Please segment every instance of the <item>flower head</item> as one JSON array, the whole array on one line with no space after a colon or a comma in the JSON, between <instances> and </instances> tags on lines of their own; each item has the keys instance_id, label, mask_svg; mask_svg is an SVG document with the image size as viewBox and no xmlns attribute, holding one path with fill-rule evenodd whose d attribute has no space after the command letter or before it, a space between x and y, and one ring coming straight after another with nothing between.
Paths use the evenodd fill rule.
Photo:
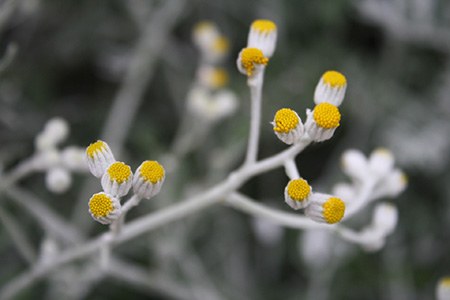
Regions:
<instances>
[{"instance_id":1,"label":"flower head","mask_svg":"<svg viewBox=\"0 0 450 300\"><path fill-rule=\"evenodd\" d=\"M102 177L109 165L116 161L111 150L106 142L99 140L87 146L86 152L86 156L89 169L94 176L98 177Z\"/></svg>"},{"instance_id":2,"label":"flower head","mask_svg":"<svg viewBox=\"0 0 450 300\"><path fill-rule=\"evenodd\" d=\"M251 25L248 37L247 47L256 48L261 49L261 50L265 56L270 58L273 54L276 46L277 34L277 27L275 23L269 20L259 19L261 20L255 20Z\"/></svg>"},{"instance_id":3,"label":"flower head","mask_svg":"<svg viewBox=\"0 0 450 300\"><path fill-rule=\"evenodd\" d=\"M199 69L198 74L198 78L201 85L209 89L216 89L224 87L228 82L229 78L228 76L228 72L223 68L213 67L203 67Z\"/></svg>"},{"instance_id":4,"label":"flower head","mask_svg":"<svg viewBox=\"0 0 450 300\"><path fill-rule=\"evenodd\" d=\"M209 21L202 21L197 23L194 27L193 32L192 34L194 43L202 50L206 48L206 49L210 47L216 39L220 36L219 31L217 27L213 22Z\"/></svg>"},{"instance_id":5,"label":"flower head","mask_svg":"<svg viewBox=\"0 0 450 300\"><path fill-rule=\"evenodd\" d=\"M159 193L165 178L165 171L162 165L155 161L144 161L138 168L134 174L133 183L133 189L134 193L143 198L149 199Z\"/></svg>"},{"instance_id":6,"label":"flower head","mask_svg":"<svg viewBox=\"0 0 450 300\"><path fill-rule=\"evenodd\" d=\"M381 231L385 236L390 234L394 231L397 224L398 216L398 211L395 205L385 203L381 203L376 205L373 214L373 220L372 222L374 227Z\"/></svg>"},{"instance_id":7,"label":"flower head","mask_svg":"<svg viewBox=\"0 0 450 300\"><path fill-rule=\"evenodd\" d=\"M108 167L101 180L102 186L105 192L113 196L117 197L121 197L127 194L131 188L133 175L130 167L122 162L114 162Z\"/></svg>"},{"instance_id":8,"label":"flower head","mask_svg":"<svg viewBox=\"0 0 450 300\"><path fill-rule=\"evenodd\" d=\"M301 178L290 180L286 187L284 192L285 196L285 202L291 207L296 210L308 206L310 201L309 198L311 194L311 187L306 180Z\"/></svg>"},{"instance_id":9,"label":"flower head","mask_svg":"<svg viewBox=\"0 0 450 300\"><path fill-rule=\"evenodd\" d=\"M275 115L272 123L274 132L280 140L289 145L294 143L300 139L304 132L304 128L300 118L296 112L288 108L284 108L277 111Z\"/></svg>"},{"instance_id":10,"label":"flower head","mask_svg":"<svg viewBox=\"0 0 450 300\"><path fill-rule=\"evenodd\" d=\"M305 124L305 128L307 132L311 139L317 142L323 141L328 139L332 137L336 128L340 125L341 115L337 107L329 103L324 103L317 104L313 111L307 110L307 120Z\"/></svg>"},{"instance_id":11,"label":"flower head","mask_svg":"<svg viewBox=\"0 0 450 300\"><path fill-rule=\"evenodd\" d=\"M440 279L436 287L436 299L439 300L449 300L450 298L450 276L447 276Z\"/></svg>"},{"instance_id":12,"label":"flower head","mask_svg":"<svg viewBox=\"0 0 450 300\"><path fill-rule=\"evenodd\" d=\"M382 191L382 195L390 197L395 197L405 190L408 184L408 178L406 174L402 171L398 169L394 169L380 179L381 180L377 188Z\"/></svg>"},{"instance_id":13,"label":"flower head","mask_svg":"<svg viewBox=\"0 0 450 300\"><path fill-rule=\"evenodd\" d=\"M314 193L311 197L311 201L309 205L305 208L305 213L308 217L317 222L324 223L333 224L339 222L344 217L345 209L345 204L340 198L325 194L318 193Z\"/></svg>"},{"instance_id":14,"label":"flower head","mask_svg":"<svg viewBox=\"0 0 450 300\"><path fill-rule=\"evenodd\" d=\"M341 159L341 163L343 172L352 178L360 181L368 176L368 164L367 160L365 156L361 151L354 149L350 149L345 151L342 155Z\"/></svg>"},{"instance_id":15,"label":"flower head","mask_svg":"<svg viewBox=\"0 0 450 300\"><path fill-rule=\"evenodd\" d=\"M227 89L222 89L214 93L202 87L195 87L188 93L188 109L197 117L205 120L208 122L216 122L233 114L236 110L238 106L238 101L236 95L231 91Z\"/></svg>"},{"instance_id":16,"label":"flower head","mask_svg":"<svg viewBox=\"0 0 450 300\"><path fill-rule=\"evenodd\" d=\"M385 148L378 148L373 151L370 156L368 161L370 170L375 176L382 178L392 171L394 164L394 157L391 151Z\"/></svg>"},{"instance_id":17,"label":"flower head","mask_svg":"<svg viewBox=\"0 0 450 300\"><path fill-rule=\"evenodd\" d=\"M265 57L263 53L260 49L256 48L244 48L240 53L237 61L237 65L240 72L250 77L254 76L256 72L257 73L266 66L269 61L268 57Z\"/></svg>"},{"instance_id":18,"label":"flower head","mask_svg":"<svg viewBox=\"0 0 450 300\"><path fill-rule=\"evenodd\" d=\"M217 63L221 61L227 54L230 47L228 38L222 35L217 27L213 22L207 21L203 21L196 24L193 31L193 38L194 42L199 49L202 55L202 59L210 63Z\"/></svg>"},{"instance_id":19,"label":"flower head","mask_svg":"<svg viewBox=\"0 0 450 300\"><path fill-rule=\"evenodd\" d=\"M56 117L49 120L46 124L43 131L37 136L35 141L36 147L39 151L44 151L56 148L55 147L66 139L69 133L69 126L66 120L62 118Z\"/></svg>"},{"instance_id":20,"label":"flower head","mask_svg":"<svg viewBox=\"0 0 450 300\"><path fill-rule=\"evenodd\" d=\"M64 193L70 186L72 182L72 178L71 175L65 168L61 167L56 167L51 169L47 172L45 180L46 186L50 191L55 193L58 194Z\"/></svg>"},{"instance_id":21,"label":"flower head","mask_svg":"<svg viewBox=\"0 0 450 300\"><path fill-rule=\"evenodd\" d=\"M83 172L87 171L88 168L85 157L85 150L81 147L73 146L69 146L67 147L61 151L61 162L63 166L72 171L76 171Z\"/></svg>"},{"instance_id":22,"label":"flower head","mask_svg":"<svg viewBox=\"0 0 450 300\"><path fill-rule=\"evenodd\" d=\"M326 71L322 76L319 82L316 87L314 95L314 103L319 104L325 102L338 106L341 104L344 98L347 86L346 77L342 74L336 71Z\"/></svg>"},{"instance_id":23,"label":"flower head","mask_svg":"<svg viewBox=\"0 0 450 300\"><path fill-rule=\"evenodd\" d=\"M225 36L221 35L218 35L212 42L212 43L208 49L204 54L205 54L205 58L208 62L213 63L217 63L222 61L227 55L229 53L230 45L229 39Z\"/></svg>"},{"instance_id":24,"label":"flower head","mask_svg":"<svg viewBox=\"0 0 450 300\"><path fill-rule=\"evenodd\" d=\"M110 224L120 216L121 206L119 200L110 195L102 192L94 194L89 201L89 211L92 217L97 221L103 224Z\"/></svg>"}]
</instances>

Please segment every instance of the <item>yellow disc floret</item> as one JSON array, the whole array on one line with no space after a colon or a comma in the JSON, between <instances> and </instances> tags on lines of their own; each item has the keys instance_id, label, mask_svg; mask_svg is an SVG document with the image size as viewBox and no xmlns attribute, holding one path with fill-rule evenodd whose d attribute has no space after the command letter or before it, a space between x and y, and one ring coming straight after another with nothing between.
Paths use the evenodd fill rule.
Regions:
<instances>
[{"instance_id":1,"label":"yellow disc floret","mask_svg":"<svg viewBox=\"0 0 450 300\"><path fill-rule=\"evenodd\" d=\"M94 157L95 153L99 152L106 148L106 146L105 142L99 140L95 142L90 144L87 148L86 151L87 155L92 158Z\"/></svg>"},{"instance_id":2,"label":"yellow disc floret","mask_svg":"<svg viewBox=\"0 0 450 300\"><path fill-rule=\"evenodd\" d=\"M107 195L104 193L97 193L92 196L89 202L89 207L90 211L95 218L99 218L108 216L114 209L113 203L111 198Z\"/></svg>"},{"instance_id":3,"label":"yellow disc floret","mask_svg":"<svg viewBox=\"0 0 450 300\"><path fill-rule=\"evenodd\" d=\"M165 173L163 166L156 161L146 161L144 162L143 162L140 168L140 175L145 181L149 181L153 184L157 183L158 182L164 177Z\"/></svg>"},{"instance_id":4,"label":"yellow disc floret","mask_svg":"<svg viewBox=\"0 0 450 300\"><path fill-rule=\"evenodd\" d=\"M120 184L130 179L132 172L131 173L131 168L129 166L122 162L116 162L112 164L111 164L107 170L107 172L109 176L111 181L115 181Z\"/></svg>"},{"instance_id":5,"label":"yellow disc floret","mask_svg":"<svg viewBox=\"0 0 450 300\"><path fill-rule=\"evenodd\" d=\"M222 87L226 85L228 81L228 74L226 70L222 68L217 68L213 70L211 77L211 82L214 87L218 88Z\"/></svg>"},{"instance_id":6,"label":"yellow disc floret","mask_svg":"<svg viewBox=\"0 0 450 300\"><path fill-rule=\"evenodd\" d=\"M342 74L336 71L328 71L323 74L322 78L324 82L325 83L333 87L341 87L345 85L346 83L346 77Z\"/></svg>"},{"instance_id":7,"label":"yellow disc floret","mask_svg":"<svg viewBox=\"0 0 450 300\"><path fill-rule=\"evenodd\" d=\"M277 28L275 23L269 20L259 19L261 20L256 20L252 23L251 28L262 32L270 32L276 30L276 28Z\"/></svg>"},{"instance_id":8,"label":"yellow disc floret","mask_svg":"<svg viewBox=\"0 0 450 300\"><path fill-rule=\"evenodd\" d=\"M267 65L267 64L269 60L267 57L264 57L263 53L260 49L256 48L246 48L242 50L241 55L241 63L242 67L246 70L248 76L252 75L255 68L255 64L263 65Z\"/></svg>"},{"instance_id":9,"label":"yellow disc floret","mask_svg":"<svg viewBox=\"0 0 450 300\"><path fill-rule=\"evenodd\" d=\"M290 198L296 201L302 201L306 199L309 195L311 191L311 187L308 184L306 180L299 178L301 179L296 179L292 180L288 183L287 190L287 192Z\"/></svg>"},{"instance_id":10,"label":"yellow disc floret","mask_svg":"<svg viewBox=\"0 0 450 300\"><path fill-rule=\"evenodd\" d=\"M323 216L326 222L330 224L333 224L338 222L343 218L345 211L345 203L340 199L336 197L330 197L323 205Z\"/></svg>"},{"instance_id":11,"label":"yellow disc floret","mask_svg":"<svg viewBox=\"0 0 450 300\"><path fill-rule=\"evenodd\" d=\"M336 128L339 126L340 118L341 120L341 115L337 107L329 103L324 102L319 104L314 108L313 115L315 121L319 127L327 129Z\"/></svg>"},{"instance_id":12,"label":"yellow disc floret","mask_svg":"<svg viewBox=\"0 0 450 300\"><path fill-rule=\"evenodd\" d=\"M225 36L221 36L221 37L216 38L213 44L213 48L216 52L220 53L224 53L228 51L229 49L229 40Z\"/></svg>"},{"instance_id":13,"label":"yellow disc floret","mask_svg":"<svg viewBox=\"0 0 450 300\"><path fill-rule=\"evenodd\" d=\"M213 22L207 21L200 21L202 22L198 22L194 27L194 31L197 32L199 32L209 30L214 30L215 28L215 24Z\"/></svg>"},{"instance_id":14,"label":"yellow disc floret","mask_svg":"<svg viewBox=\"0 0 450 300\"><path fill-rule=\"evenodd\" d=\"M287 133L294 129L298 126L299 122L299 118L297 114L293 110L286 108L284 108L277 111L274 118L273 129L274 131L282 133Z\"/></svg>"},{"instance_id":15,"label":"yellow disc floret","mask_svg":"<svg viewBox=\"0 0 450 300\"><path fill-rule=\"evenodd\" d=\"M445 277L441 279L439 283L441 285L445 287L450 287L450 277Z\"/></svg>"}]
</instances>

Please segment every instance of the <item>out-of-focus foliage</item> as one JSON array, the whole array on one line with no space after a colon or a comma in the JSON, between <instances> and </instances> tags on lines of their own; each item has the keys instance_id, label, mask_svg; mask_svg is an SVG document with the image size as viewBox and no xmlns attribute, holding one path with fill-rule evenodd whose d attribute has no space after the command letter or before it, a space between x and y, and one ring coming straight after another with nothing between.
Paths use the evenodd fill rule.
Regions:
<instances>
[{"instance_id":1,"label":"out-of-focus foliage","mask_svg":"<svg viewBox=\"0 0 450 300\"><path fill-rule=\"evenodd\" d=\"M450 230L450 167L450 2L443 0L345 0L325 1L291 0L277 1L197 0L180 2L184 9L174 22L162 52L158 55L141 104L127 135L123 156L135 165L145 157L163 158L169 150L184 111L184 103L198 63L198 54L191 40L191 30L197 22L206 19L214 21L230 39L232 50L225 66L230 73L231 87L239 96L241 109L235 116L216 126L213 135L205 140L197 153L187 155L172 188L166 183L167 193L139 215L178 200L184 195L223 179L225 174L208 170L205 165L217 163L219 157L230 155L228 172L242 161L248 128L249 95L244 78L235 68L236 55L245 44L250 23L256 18L267 18L276 22L279 29L277 49L266 71L263 101L263 121L260 157L269 156L285 147L274 137L269 123L277 109L290 106L301 112L311 104L315 85L323 72L335 68L347 76L349 87L342 109L343 121L333 140L310 147L297 160L301 175L326 190L339 175L339 157L345 148L360 148L366 153L380 145L391 149L409 178L409 188L396 202L399 209L399 225L383 249L375 253L368 253L343 241L326 243L329 264L322 266L303 260L301 243L312 239L302 239L302 232L256 224L249 216L221 207L212 209L164 228L117 250L125 256L132 253L147 268L179 274L179 281L215 289L226 299L403 299L432 299L437 279L450 273ZM99 137L113 101L120 88L139 40L151 15L165 1L108 1L0 0L0 57L13 42L18 51L0 76L0 163L5 170L33 151L33 139L50 117L63 116L71 125L70 144L86 145ZM273 207L284 208L283 191L287 178L280 169L251 180L242 189ZM44 188L44 177L39 173L22 182L64 216L71 218L84 178L77 177L71 190L62 196L49 194ZM105 277L84 294L87 299L145 299L149 293ZM0 286L25 267L6 234L0 227ZM1 203L16 216L38 247L43 235L20 209L5 201ZM21 299L35 299L59 294L50 285L40 284L23 293ZM149 292L157 299L166 299L163 294ZM327 291L322 295L314 294L323 289Z\"/></svg>"}]
</instances>

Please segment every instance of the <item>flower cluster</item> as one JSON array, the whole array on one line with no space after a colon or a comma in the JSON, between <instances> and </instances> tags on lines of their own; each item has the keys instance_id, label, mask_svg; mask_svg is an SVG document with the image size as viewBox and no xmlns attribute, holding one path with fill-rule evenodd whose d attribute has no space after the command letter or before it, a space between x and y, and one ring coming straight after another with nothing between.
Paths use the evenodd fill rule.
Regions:
<instances>
[{"instance_id":1,"label":"flower cluster","mask_svg":"<svg viewBox=\"0 0 450 300\"><path fill-rule=\"evenodd\" d=\"M332 137L341 120L341 116L338 107L342 102L345 95L346 85L347 85L345 76L338 72L334 71L327 71L322 76L316 87L314 98L316 106L312 111L308 109L306 113L307 119L304 125L299 115L294 110L287 108L283 108L277 111L272 122L274 133L281 141L289 145L297 143L303 138L307 138L317 142L324 141ZM285 189L285 200L288 205L294 209L304 208L306 216L317 222L332 224L339 222L343 218L345 211L345 203L339 198L332 195L317 193L313 193L311 188L305 179L301 178L294 178L288 184Z\"/></svg>"},{"instance_id":2,"label":"flower cluster","mask_svg":"<svg viewBox=\"0 0 450 300\"><path fill-rule=\"evenodd\" d=\"M66 140L69 134L69 127L66 121L61 118L51 118L46 124L43 131L38 134L35 140L36 153L35 158L35 166L37 170L46 172L46 176L45 180L46 186L51 192L59 194L65 192L71 186L72 180L71 172L83 172L87 171L87 167L84 161L83 149L76 146L69 146L61 150L57 147Z\"/></svg>"},{"instance_id":3,"label":"flower cluster","mask_svg":"<svg viewBox=\"0 0 450 300\"><path fill-rule=\"evenodd\" d=\"M394 168L394 156L388 149L380 148L373 151L367 159L363 153L358 150L351 149L346 151L342 156L341 161L343 172L347 175L354 181L354 185L350 188L341 185L340 189L343 190L348 189L344 193L350 194L361 185L371 182L375 183L374 190L377 193L372 196L377 198L384 197L394 197L400 194L407 187L407 177L400 169Z\"/></svg>"},{"instance_id":4,"label":"flower cluster","mask_svg":"<svg viewBox=\"0 0 450 300\"><path fill-rule=\"evenodd\" d=\"M397 224L398 216L398 211L396 207L392 204L386 203L378 203L373 212L372 222L361 231L360 236L360 243L365 250L370 251L376 251L382 248L385 244L387 236L393 233Z\"/></svg>"},{"instance_id":5,"label":"flower cluster","mask_svg":"<svg viewBox=\"0 0 450 300\"><path fill-rule=\"evenodd\" d=\"M135 196L141 199L149 199L159 193L165 178L165 169L156 161L144 161L133 174L131 167L123 162L116 161L110 148L106 142L99 140L89 145L86 149L86 158L90 172L95 176L101 179L101 184L104 191L94 194L89 201L89 211L92 217L97 221L103 224L110 224L121 215L121 207L120 198L127 195L132 187Z\"/></svg>"},{"instance_id":6,"label":"flower cluster","mask_svg":"<svg viewBox=\"0 0 450 300\"><path fill-rule=\"evenodd\" d=\"M214 23L207 21L202 21L195 26L193 32L193 40L200 53L200 63L197 71L196 82L188 95L188 110L195 116L210 122L217 121L227 117L234 113L237 108L237 98L235 94L226 88L229 76L227 70L220 66L229 51L229 43L228 38L221 34L218 28Z\"/></svg>"},{"instance_id":7,"label":"flower cluster","mask_svg":"<svg viewBox=\"0 0 450 300\"><path fill-rule=\"evenodd\" d=\"M246 47L240 51L237 61L237 69L243 74L247 76L250 84L256 80L256 82L261 74L262 76L264 70L275 50L277 38L277 27L275 23L269 20L259 19L261 20L256 20L251 24Z\"/></svg>"},{"instance_id":8,"label":"flower cluster","mask_svg":"<svg viewBox=\"0 0 450 300\"><path fill-rule=\"evenodd\" d=\"M284 191L285 198L285 202L291 207L296 210L303 208L305 209L305 215L316 222L332 224L339 222L343 218L345 211L345 203L339 198L331 195L320 193L313 193L311 187L305 179L301 178L290 179Z\"/></svg>"},{"instance_id":9,"label":"flower cluster","mask_svg":"<svg viewBox=\"0 0 450 300\"><path fill-rule=\"evenodd\" d=\"M323 74L316 87L314 97L314 101L316 105L313 110L307 109L306 113L307 117L305 124L302 123L301 119L295 111L288 108L284 108L277 111L272 122L274 132L280 140L289 145L296 143L306 134L315 142L321 142L330 139L333 135L336 129L340 124L341 116L338 107L344 99L347 83L345 76L337 71L328 71Z\"/></svg>"},{"instance_id":10,"label":"flower cluster","mask_svg":"<svg viewBox=\"0 0 450 300\"><path fill-rule=\"evenodd\" d=\"M366 206L371 202L377 199L385 197L395 197L405 190L407 183L407 179L405 174L401 170L394 167L394 158L391 152L383 148L374 150L367 158L361 151L351 149L344 152L341 159L342 171L351 178L351 183L338 183L333 189L333 193L345 199L349 209L349 214L352 215L362 208ZM375 206L372 218L372 222L358 233L353 239L363 247L366 251L376 251L382 248L385 244L387 236L393 233L397 223L398 213L396 205L388 203L380 203ZM365 193L365 197L360 196Z\"/></svg>"}]
</instances>

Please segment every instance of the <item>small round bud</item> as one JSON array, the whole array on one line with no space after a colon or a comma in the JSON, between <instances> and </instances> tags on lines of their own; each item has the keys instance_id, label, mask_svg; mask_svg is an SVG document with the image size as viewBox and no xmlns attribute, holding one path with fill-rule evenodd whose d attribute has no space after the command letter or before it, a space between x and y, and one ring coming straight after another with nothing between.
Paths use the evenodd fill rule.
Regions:
<instances>
[{"instance_id":1,"label":"small round bud","mask_svg":"<svg viewBox=\"0 0 450 300\"><path fill-rule=\"evenodd\" d=\"M300 178L296 179L290 180L284 191L285 197L285 202L292 208L296 210L308 206L310 202L309 198L311 194L311 187L306 180Z\"/></svg>"},{"instance_id":2,"label":"small round bud","mask_svg":"<svg viewBox=\"0 0 450 300\"><path fill-rule=\"evenodd\" d=\"M336 71L326 71L322 76L319 82L316 87L314 95L314 103L319 104L325 102L338 106L341 104L344 98L347 86L347 81L344 75Z\"/></svg>"},{"instance_id":3,"label":"small round bud","mask_svg":"<svg viewBox=\"0 0 450 300\"><path fill-rule=\"evenodd\" d=\"M121 206L119 200L116 198L103 192L95 194L90 198L89 203L89 211L92 217L97 221L103 224L110 224L120 216L121 210Z\"/></svg>"},{"instance_id":4,"label":"small round bud","mask_svg":"<svg viewBox=\"0 0 450 300\"><path fill-rule=\"evenodd\" d=\"M288 108L284 108L277 111L275 115L272 123L274 132L280 140L289 145L290 145L296 142L302 137L304 132L304 128L300 118L296 112Z\"/></svg>"},{"instance_id":5,"label":"small round bud","mask_svg":"<svg viewBox=\"0 0 450 300\"><path fill-rule=\"evenodd\" d=\"M311 203L305 208L305 215L317 222L324 223L333 224L337 223L343 219L345 211L345 203L339 198L329 195L319 193L315 193L310 197Z\"/></svg>"},{"instance_id":6,"label":"small round bud","mask_svg":"<svg viewBox=\"0 0 450 300\"><path fill-rule=\"evenodd\" d=\"M105 192L115 197L121 197L126 195L129 191L131 187L133 175L130 167L122 162L114 162L108 167L106 171L102 177L101 182L103 188Z\"/></svg>"},{"instance_id":7,"label":"small round bud","mask_svg":"<svg viewBox=\"0 0 450 300\"><path fill-rule=\"evenodd\" d=\"M260 49L256 48L244 48L239 54L237 61L237 66L239 71L243 74L249 77L253 77L258 73L268 64L269 60L263 53Z\"/></svg>"},{"instance_id":8,"label":"small round bud","mask_svg":"<svg viewBox=\"0 0 450 300\"><path fill-rule=\"evenodd\" d=\"M72 182L72 178L69 172L65 169L60 167L56 167L56 168L51 169L47 172L45 180L46 184L46 187L52 192L58 194L64 193L70 187Z\"/></svg>"},{"instance_id":9,"label":"small round bud","mask_svg":"<svg viewBox=\"0 0 450 300\"><path fill-rule=\"evenodd\" d=\"M275 23L269 20L262 20L255 20L252 24L249 31L247 47L252 48L257 48L261 50L266 57L271 58L275 50L277 38L277 27Z\"/></svg>"},{"instance_id":10,"label":"small round bud","mask_svg":"<svg viewBox=\"0 0 450 300\"><path fill-rule=\"evenodd\" d=\"M133 183L133 189L134 193L142 198L149 199L153 197L160 192L163 183L165 178L165 171L162 165L155 161L144 161L138 168L134 174Z\"/></svg>"},{"instance_id":11,"label":"small round bud","mask_svg":"<svg viewBox=\"0 0 450 300\"><path fill-rule=\"evenodd\" d=\"M115 159L111 150L106 142L99 140L89 145L86 149L86 157L89 169L93 175L99 178L104 174L106 170L111 164L115 162Z\"/></svg>"},{"instance_id":12,"label":"small round bud","mask_svg":"<svg viewBox=\"0 0 450 300\"><path fill-rule=\"evenodd\" d=\"M333 135L336 128L340 125L341 115L337 107L331 104L327 103L321 103L315 106L314 111L307 110L307 120L305 124L305 129L306 131L313 141L319 142L324 141L330 139Z\"/></svg>"}]
</instances>

